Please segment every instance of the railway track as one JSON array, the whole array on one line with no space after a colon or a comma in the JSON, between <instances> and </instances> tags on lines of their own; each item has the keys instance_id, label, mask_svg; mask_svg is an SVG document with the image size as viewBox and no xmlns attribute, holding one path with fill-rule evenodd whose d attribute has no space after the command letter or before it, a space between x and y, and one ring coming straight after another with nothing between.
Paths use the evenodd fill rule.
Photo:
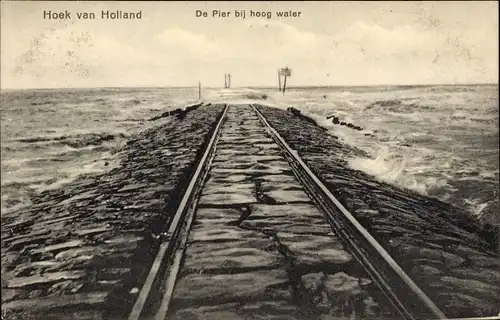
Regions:
<instances>
[{"instance_id":1,"label":"railway track","mask_svg":"<svg viewBox=\"0 0 500 320\"><path fill-rule=\"evenodd\" d=\"M232 319L239 313L266 312L273 306L275 313L288 312L287 318L311 316L312 309L311 302L302 302L311 292L303 294L305 279L319 277L323 279L335 270L334 280L341 276L347 279L369 277L369 294L376 296L380 316L402 319L446 319L440 310L329 191L253 105L226 106L177 210L173 219L162 236L162 243L144 284L129 315L129 320L150 319L160 320L184 318L189 308L197 308L206 313L217 313L221 319ZM349 305L333 308L348 315L359 314L359 307L350 300ZM259 301L259 297L280 302L272 306ZM338 271L358 270L354 277ZM294 287L290 296L286 288ZM312 247L306 246L309 239ZM247 301L252 307L245 307Z\"/></svg>"}]
</instances>

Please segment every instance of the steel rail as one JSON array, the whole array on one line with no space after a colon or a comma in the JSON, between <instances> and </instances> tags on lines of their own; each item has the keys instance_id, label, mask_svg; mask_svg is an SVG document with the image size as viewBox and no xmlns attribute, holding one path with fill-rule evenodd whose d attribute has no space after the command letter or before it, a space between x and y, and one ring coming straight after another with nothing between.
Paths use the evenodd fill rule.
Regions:
<instances>
[{"instance_id":1,"label":"steel rail","mask_svg":"<svg viewBox=\"0 0 500 320\"><path fill-rule=\"evenodd\" d=\"M251 106L254 110L272 138L282 149L296 176L302 183L315 203L322 209L332 227L351 250L355 258L360 262L395 308L404 319L414 320L419 319L446 319L445 315L434 303L413 281L392 258L387 252L356 219L336 198L302 160L297 152L293 150L281 136L269 123L263 114L252 104Z\"/></svg>"},{"instance_id":2,"label":"steel rail","mask_svg":"<svg viewBox=\"0 0 500 320\"><path fill-rule=\"evenodd\" d=\"M228 105L225 105L224 109L201 159L194 173L171 222L167 231L163 236L163 240L157 254L142 288L129 315L128 320L139 320L145 317L144 313L145 308L150 301L152 296L158 294L159 290L163 295L159 309L153 311L154 317L148 316L148 319L164 320L166 316L172 295L189 234L194 217L196 202L196 194L201 191L202 185L207 175L210 164L213 158L215 147L221 131L222 125L226 116ZM165 272L166 276L166 280L164 281L165 276L159 276L162 272L162 268L168 268ZM154 289L158 282L160 287L158 290ZM173 258L173 262L167 260ZM165 265L168 261L171 265Z\"/></svg>"}]
</instances>

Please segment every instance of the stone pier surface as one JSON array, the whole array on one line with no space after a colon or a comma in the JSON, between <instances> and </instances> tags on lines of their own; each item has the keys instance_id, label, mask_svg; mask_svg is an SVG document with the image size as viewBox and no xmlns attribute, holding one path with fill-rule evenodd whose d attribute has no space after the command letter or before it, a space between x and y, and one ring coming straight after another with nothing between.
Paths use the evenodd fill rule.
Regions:
<instances>
[{"instance_id":1,"label":"stone pier surface","mask_svg":"<svg viewBox=\"0 0 500 320\"><path fill-rule=\"evenodd\" d=\"M169 319L344 319L356 313L355 318L382 319L391 318L374 284L344 247L295 177L279 150L248 104L229 107L209 173L197 206L196 216L172 301ZM2 319L126 319L148 273L160 242L159 235L169 223L190 177L225 106L217 104L193 108L177 114L163 113L156 126L132 137L116 156L120 161L117 167L105 173L83 177L58 189L47 191L35 197L32 205L2 217L1 231L2 287ZM498 234L480 225L463 211L445 203L385 184L347 166L346 158L363 154L358 150L343 144L312 121L295 113L258 105L270 123L362 225L368 230L448 317L492 316L500 312L500 259L497 249Z\"/></svg>"},{"instance_id":2,"label":"stone pier surface","mask_svg":"<svg viewBox=\"0 0 500 320\"><path fill-rule=\"evenodd\" d=\"M198 160L198 155L211 131L222 113L223 105L214 105L189 111L184 117L170 117L164 122L131 138L118 154L120 166L106 173L82 178L59 189L45 192L33 199L34 205L2 217L1 235L2 281L2 319L125 319L147 274L158 245L158 236L175 208L187 177Z\"/></svg>"},{"instance_id":3,"label":"stone pier surface","mask_svg":"<svg viewBox=\"0 0 500 320\"><path fill-rule=\"evenodd\" d=\"M278 146L271 138L251 107L246 105L229 106L209 175L199 201L194 225L190 235L184 264L174 292L170 319L331 319L350 316L355 313L359 316L374 318L381 316L380 306L369 293L375 289L368 277L338 239L323 215L313 204L304 190L291 171Z\"/></svg>"},{"instance_id":4,"label":"stone pier surface","mask_svg":"<svg viewBox=\"0 0 500 320\"><path fill-rule=\"evenodd\" d=\"M469 317L492 316L500 313L500 257L498 251L498 228L482 224L463 211L440 201L382 183L363 173L349 168L346 161L349 155L356 156L363 155L361 151L344 144L304 116L265 106L257 106L269 122L298 154L318 177L325 183L328 188L400 265L406 272L437 305L449 317Z\"/></svg>"}]
</instances>

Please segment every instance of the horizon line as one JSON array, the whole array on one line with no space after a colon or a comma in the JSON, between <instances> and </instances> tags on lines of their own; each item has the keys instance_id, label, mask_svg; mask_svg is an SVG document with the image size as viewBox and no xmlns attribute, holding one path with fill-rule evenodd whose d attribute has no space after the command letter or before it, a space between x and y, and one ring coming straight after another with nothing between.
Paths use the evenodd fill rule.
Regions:
<instances>
[{"instance_id":1,"label":"horizon line","mask_svg":"<svg viewBox=\"0 0 500 320\"><path fill-rule=\"evenodd\" d=\"M417 87L440 86L472 86L499 85L499 83L487 82L482 82L480 83L440 83L418 84L369 84L347 85L295 85L287 87L287 89L302 88L329 88L336 87L340 88L351 87L349 88L358 87ZM138 85L136 86L107 86L85 87L86 86L78 87L27 87L7 88L9 87L0 88L0 91L7 90L53 90L58 89L62 90L75 89L149 89L174 88L176 89L189 88L198 88L198 85L186 86L170 86L160 85L156 86L152 85L148 86ZM246 88L267 89L278 88L274 85L250 85L248 86L237 86L230 88L225 88L222 86L206 86L201 88L214 89L241 89Z\"/></svg>"}]
</instances>

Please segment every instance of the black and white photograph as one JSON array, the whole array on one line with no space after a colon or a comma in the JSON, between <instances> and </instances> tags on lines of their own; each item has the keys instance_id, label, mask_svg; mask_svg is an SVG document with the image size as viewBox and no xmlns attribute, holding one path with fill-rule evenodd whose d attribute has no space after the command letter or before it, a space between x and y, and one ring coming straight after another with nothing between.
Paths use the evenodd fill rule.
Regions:
<instances>
[{"instance_id":1,"label":"black and white photograph","mask_svg":"<svg viewBox=\"0 0 500 320\"><path fill-rule=\"evenodd\" d=\"M1 165L1 320L353 320L500 319L499 92L499 6L497 1L1 1L0 71Z\"/></svg>"}]
</instances>

